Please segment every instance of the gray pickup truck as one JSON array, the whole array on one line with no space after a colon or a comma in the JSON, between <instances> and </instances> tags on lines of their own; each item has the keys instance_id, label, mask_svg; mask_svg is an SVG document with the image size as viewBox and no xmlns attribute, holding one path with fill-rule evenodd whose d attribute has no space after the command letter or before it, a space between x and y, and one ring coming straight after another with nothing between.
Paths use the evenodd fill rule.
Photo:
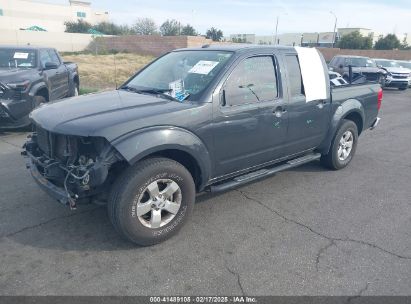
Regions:
<instances>
[{"instance_id":1,"label":"gray pickup truck","mask_svg":"<svg viewBox=\"0 0 411 304\"><path fill-rule=\"evenodd\" d=\"M36 107L43 103L67 97L78 95L79 85L80 84L77 66L76 64L63 61L56 50L51 48L43 48L27 46L0 46L0 129L4 129L24 127L30 124L29 113Z\"/></svg>"},{"instance_id":2,"label":"gray pickup truck","mask_svg":"<svg viewBox=\"0 0 411 304\"><path fill-rule=\"evenodd\" d=\"M28 158L27 166L35 180L41 187L60 202L73 208L79 204L94 201L107 201L109 217L117 231L129 240L141 245L157 244L175 234L187 220L194 206L196 193L205 191L216 192L225 191L290 168L317 160L333 170L344 168L353 159L359 136L366 130L375 127L379 120L377 116L381 105L382 91L380 84L372 83L331 87L325 61L315 49L257 46L206 46L202 48L176 50L157 59L135 75L117 90L77 97L52 104L46 104L32 112L31 117L36 130L25 144L23 154Z\"/></svg>"}]
</instances>

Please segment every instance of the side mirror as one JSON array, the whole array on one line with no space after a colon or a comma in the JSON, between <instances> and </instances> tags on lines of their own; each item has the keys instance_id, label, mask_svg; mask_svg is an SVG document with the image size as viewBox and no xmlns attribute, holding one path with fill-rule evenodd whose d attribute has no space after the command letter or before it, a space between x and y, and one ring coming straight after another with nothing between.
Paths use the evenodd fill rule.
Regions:
<instances>
[{"instance_id":1,"label":"side mirror","mask_svg":"<svg viewBox=\"0 0 411 304\"><path fill-rule=\"evenodd\" d=\"M51 70L59 68L57 67L59 66L55 63L50 62L46 62L45 65L44 71L45 70Z\"/></svg>"},{"instance_id":2,"label":"side mirror","mask_svg":"<svg viewBox=\"0 0 411 304\"><path fill-rule=\"evenodd\" d=\"M378 68L382 69L382 65L377 65Z\"/></svg>"},{"instance_id":3,"label":"side mirror","mask_svg":"<svg viewBox=\"0 0 411 304\"><path fill-rule=\"evenodd\" d=\"M344 67L343 63L342 65L341 63L339 66L340 69L343 69Z\"/></svg>"}]
</instances>

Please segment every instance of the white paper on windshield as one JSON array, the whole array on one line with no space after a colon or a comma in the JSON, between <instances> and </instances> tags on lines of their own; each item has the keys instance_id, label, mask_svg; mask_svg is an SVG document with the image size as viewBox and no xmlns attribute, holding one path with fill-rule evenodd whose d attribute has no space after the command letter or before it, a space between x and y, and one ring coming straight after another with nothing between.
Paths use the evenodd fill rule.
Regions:
<instances>
[{"instance_id":1,"label":"white paper on windshield","mask_svg":"<svg viewBox=\"0 0 411 304\"><path fill-rule=\"evenodd\" d=\"M211 61L207 61L201 60L188 71L188 73L193 73L197 74L208 75L219 63L220 62Z\"/></svg>"},{"instance_id":2,"label":"white paper on windshield","mask_svg":"<svg viewBox=\"0 0 411 304\"><path fill-rule=\"evenodd\" d=\"M30 53L16 52L15 53L13 58L16 59L27 59L29 54Z\"/></svg>"},{"instance_id":3,"label":"white paper on windshield","mask_svg":"<svg viewBox=\"0 0 411 304\"><path fill-rule=\"evenodd\" d=\"M317 100L323 100L328 98L327 93L327 82L322 60L319 53L315 48L311 48L295 47L298 55L304 87L306 98L306 102Z\"/></svg>"}]
</instances>

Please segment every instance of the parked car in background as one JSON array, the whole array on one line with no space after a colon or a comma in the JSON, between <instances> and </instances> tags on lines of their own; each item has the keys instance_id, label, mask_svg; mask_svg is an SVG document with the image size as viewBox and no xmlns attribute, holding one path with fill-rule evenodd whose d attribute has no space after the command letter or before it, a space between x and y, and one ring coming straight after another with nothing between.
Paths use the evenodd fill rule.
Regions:
<instances>
[{"instance_id":1,"label":"parked car in background","mask_svg":"<svg viewBox=\"0 0 411 304\"><path fill-rule=\"evenodd\" d=\"M351 65L353 74L353 79L363 76L369 81L376 81L383 84L387 73L384 69L379 68L373 59L367 57L359 56L337 55L330 61L329 66L330 70L339 73L347 82L349 79L349 68Z\"/></svg>"},{"instance_id":2,"label":"parked car in background","mask_svg":"<svg viewBox=\"0 0 411 304\"><path fill-rule=\"evenodd\" d=\"M71 207L94 200L106 200L110 220L120 234L129 240L141 245L152 245L167 239L176 233L187 220L194 207L196 193L204 191L221 192L318 159L327 167L336 170L346 167L354 157L359 137L365 130L376 127L383 94L380 83L368 83L331 88L326 63L318 50L304 48L234 45L230 46L206 46L202 48L177 50L162 56L140 71L117 90L84 96L42 106L31 113L35 131L25 144L23 153L28 159L27 167L39 186L60 202Z\"/></svg>"},{"instance_id":3,"label":"parked car in background","mask_svg":"<svg viewBox=\"0 0 411 304\"><path fill-rule=\"evenodd\" d=\"M63 61L57 51L51 48L12 46L0 46L0 129L25 127L31 124L28 115L33 109L43 103L56 100L67 97L78 95L79 91L79 80L78 69L76 64Z\"/></svg>"},{"instance_id":4,"label":"parked car in background","mask_svg":"<svg viewBox=\"0 0 411 304\"><path fill-rule=\"evenodd\" d=\"M330 84L333 86L339 86L348 85L348 83L339 73L331 71L329 71Z\"/></svg>"},{"instance_id":5,"label":"parked car in background","mask_svg":"<svg viewBox=\"0 0 411 304\"><path fill-rule=\"evenodd\" d=\"M406 90L410 86L411 82L411 69L403 68L396 60L380 59L375 59L378 66L384 69L388 72L386 78L385 83L385 87L394 87L400 90Z\"/></svg>"},{"instance_id":6,"label":"parked car in background","mask_svg":"<svg viewBox=\"0 0 411 304\"><path fill-rule=\"evenodd\" d=\"M398 63L401 67L406 68L411 70L411 61L403 61L399 60L397 61ZM411 82L410 80L409 87L411 87Z\"/></svg>"}]
</instances>

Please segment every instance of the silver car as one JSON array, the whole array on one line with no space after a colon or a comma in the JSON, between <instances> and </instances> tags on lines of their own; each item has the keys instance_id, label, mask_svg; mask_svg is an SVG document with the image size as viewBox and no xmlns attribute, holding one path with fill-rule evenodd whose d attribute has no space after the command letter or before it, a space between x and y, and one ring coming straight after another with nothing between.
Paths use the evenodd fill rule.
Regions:
<instances>
[{"instance_id":1,"label":"silver car","mask_svg":"<svg viewBox=\"0 0 411 304\"><path fill-rule=\"evenodd\" d=\"M386 70L388 73L385 80L385 87L394 87L400 90L406 90L410 86L411 82L411 69L403 68L396 60L380 59L374 59L378 66Z\"/></svg>"}]
</instances>

